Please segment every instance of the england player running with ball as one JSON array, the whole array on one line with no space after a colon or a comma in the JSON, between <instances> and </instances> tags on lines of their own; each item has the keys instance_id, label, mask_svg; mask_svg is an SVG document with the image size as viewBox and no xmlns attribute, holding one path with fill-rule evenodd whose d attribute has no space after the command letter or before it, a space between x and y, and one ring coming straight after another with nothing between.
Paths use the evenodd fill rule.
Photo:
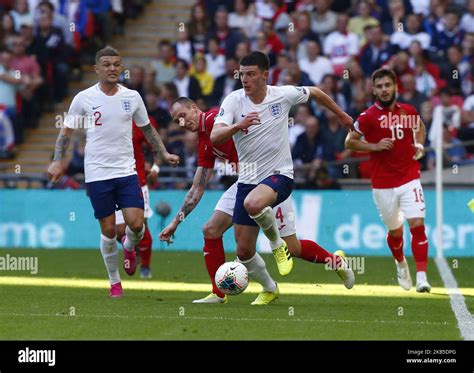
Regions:
<instances>
[{"instance_id":1,"label":"england player running with ball","mask_svg":"<svg viewBox=\"0 0 474 373\"><path fill-rule=\"evenodd\" d=\"M123 69L121 58L118 52L109 46L97 52L95 70L100 80L97 84L79 93L74 97L56 143L54 159L48 169L48 176L55 183L63 176L63 160L74 128L86 127L87 131L85 154L85 179L87 191L93 207L95 218L99 220L101 231L100 248L111 284L110 297L121 297L123 292L118 267L118 253L116 243L115 210L121 208L126 225L126 238L122 241L124 249L124 269L129 274L135 271L136 255L134 248L144 235L144 202L136 171L132 142L132 120L142 130L148 142L152 146L155 157L160 158L174 166L179 163L179 157L168 153L157 132L150 124L146 108L138 92L117 84Z\"/></svg>"},{"instance_id":2,"label":"england player running with ball","mask_svg":"<svg viewBox=\"0 0 474 373\"><path fill-rule=\"evenodd\" d=\"M243 88L232 93L224 99L211 134L211 140L215 145L224 142L232 137L237 149L239 160L239 178L233 219L238 258L250 271L257 267L253 262L259 259L255 252L259 226L269 240L280 274L287 275L292 271L293 263L287 245L280 237L272 208L287 199L293 188L293 164L288 137L288 115L292 106L313 99L336 114L345 127L352 128L353 119L340 109L332 99L316 87L268 86L269 60L263 52L252 52L240 61L240 71ZM262 303L267 304L277 298L279 293L277 285L272 279L260 281L264 287L261 297Z\"/></svg>"}]
</instances>

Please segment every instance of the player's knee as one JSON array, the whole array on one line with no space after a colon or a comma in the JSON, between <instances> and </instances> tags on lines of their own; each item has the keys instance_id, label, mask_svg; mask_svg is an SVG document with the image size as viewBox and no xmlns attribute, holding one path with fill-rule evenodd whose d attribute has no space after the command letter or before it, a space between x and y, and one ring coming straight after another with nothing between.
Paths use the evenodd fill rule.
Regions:
<instances>
[{"instance_id":1,"label":"player's knee","mask_svg":"<svg viewBox=\"0 0 474 373\"><path fill-rule=\"evenodd\" d=\"M265 206L262 206L262 205L258 199L254 198L248 196L244 201L244 207L249 215L252 216L258 215L262 210Z\"/></svg>"},{"instance_id":2,"label":"player's knee","mask_svg":"<svg viewBox=\"0 0 474 373\"><path fill-rule=\"evenodd\" d=\"M142 231L143 227L143 220L139 219L136 219L138 220L132 222L128 225L131 230L136 233L138 233Z\"/></svg>"},{"instance_id":3,"label":"player's knee","mask_svg":"<svg viewBox=\"0 0 474 373\"><path fill-rule=\"evenodd\" d=\"M255 254L256 253L252 251L245 247L241 246L237 246L236 254L239 259L239 260L244 261L250 260Z\"/></svg>"},{"instance_id":4,"label":"player's knee","mask_svg":"<svg viewBox=\"0 0 474 373\"><path fill-rule=\"evenodd\" d=\"M390 230L389 233L389 235L395 238L399 238L403 236L403 226L400 227L394 230Z\"/></svg>"},{"instance_id":5,"label":"player's knee","mask_svg":"<svg viewBox=\"0 0 474 373\"><path fill-rule=\"evenodd\" d=\"M408 222L410 228L414 228L420 226L422 226L424 223L424 219L422 218L415 218L413 219L409 219Z\"/></svg>"},{"instance_id":6,"label":"player's knee","mask_svg":"<svg viewBox=\"0 0 474 373\"><path fill-rule=\"evenodd\" d=\"M203 231L204 237L210 239L214 239L219 237L222 235L219 231L218 227L214 224L208 221L208 222L205 223L203 227Z\"/></svg>"},{"instance_id":7,"label":"player's knee","mask_svg":"<svg viewBox=\"0 0 474 373\"><path fill-rule=\"evenodd\" d=\"M116 235L116 230L114 225L112 223L111 225L103 226L101 228L101 233L105 236L111 239L115 237Z\"/></svg>"}]
</instances>

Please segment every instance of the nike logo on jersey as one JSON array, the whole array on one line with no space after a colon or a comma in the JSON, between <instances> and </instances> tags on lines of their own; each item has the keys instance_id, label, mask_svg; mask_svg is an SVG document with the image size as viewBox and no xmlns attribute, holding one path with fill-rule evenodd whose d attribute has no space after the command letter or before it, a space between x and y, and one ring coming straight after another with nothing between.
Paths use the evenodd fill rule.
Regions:
<instances>
[{"instance_id":1,"label":"nike logo on jersey","mask_svg":"<svg viewBox=\"0 0 474 373\"><path fill-rule=\"evenodd\" d=\"M285 224L282 225L282 226L278 228L280 231L287 225Z\"/></svg>"},{"instance_id":2,"label":"nike logo on jersey","mask_svg":"<svg viewBox=\"0 0 474 373\"><path fill-rule=\"evenodd\" d=\"M423 211L427 208L421 208L420 211Z\"/></svg>"},{"instance_id":3,"label":"nike logo on jersey","mask_svg":"<svg viewBox=\"0 0 474 373\"><path fill-rule=\"evenodd\" d=\"M230 267L230 270L235 270L236 267Z\"/></svg>"},{"instance_id":4,"label":"nike logo on jersey","mask_svg":"<svg viewBox=\"0 0 474 373\"><path fill-rule=\"evenodd\" d=\"M242 119L243 118L247 116L245 114L241 114Z\"/></svg>"},{"instance_id":5,"label":"nike logo on jersey","mask_svg":"<svg viewBox=\"0 0 474 373\"><path fill-rule=\"evenodd\" d=\"M92 110L95 110L101 107L103 105L98 105L100 106L92 107Z\"/></svg>"}]
</instances>

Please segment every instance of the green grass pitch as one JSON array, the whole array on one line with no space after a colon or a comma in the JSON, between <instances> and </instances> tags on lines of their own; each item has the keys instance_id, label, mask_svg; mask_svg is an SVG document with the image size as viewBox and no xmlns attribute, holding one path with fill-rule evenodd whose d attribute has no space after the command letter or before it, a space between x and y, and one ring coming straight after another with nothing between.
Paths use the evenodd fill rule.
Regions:
<instances>
[{"instance_id":1,"label":"green grass pitch","mask_svg":"<svg viewBox=\"0 0 474 373\"><path fill-rule=\"evenodd\" d=\"M133 278L121 272L124 297L119 299L109 299L105 268L99 250L0 250L0 256L38 256L38 273L34 275L24 271L0 271L0 292L2 305L0 309L0 340L7 340L229 340L457 340L461 338L448 296L434 262L429 260L428 276L433 288L431 294L417 294L413 288L408 292L397 286L395 264L390 257L364 257L364 273L356 273L356 286L351 290L345 289L336 274L325 269L324 265L309 263L296 259L293 271L289 276L281 277L278 273L272 256L263 255L270 273L280 285L281 297L274 303L265 307L250 306L260 287L253 283L243 294L230 298L229 304L209 305L194 305L191 300L206 296L210 290L202 253L154 251L152 260L153 280L141 280L138 271ZM474 258L451 258L452 271L465 298L468 309L474 313ZM411 273L415 275L414 262L409 258ZM235 259L231 254L227 254L227 260Z\"/></svg>"}]
</instances>

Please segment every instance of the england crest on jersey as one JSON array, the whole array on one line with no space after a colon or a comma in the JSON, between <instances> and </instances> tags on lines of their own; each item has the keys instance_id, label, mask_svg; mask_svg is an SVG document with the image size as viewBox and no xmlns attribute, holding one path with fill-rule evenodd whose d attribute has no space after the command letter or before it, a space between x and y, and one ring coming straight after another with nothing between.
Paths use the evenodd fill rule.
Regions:
<instances>
[{"instance_id":1,"label":"england crest on jersey","mask_svg":"<svg viewBox=\"0 0 474 373\"><path fill-rule=\"evenodd\" d=\"M122 109L127 113L130 113L132 110L132 105L131 100L127 100L123 99L125 100L121 100L122 105Z\"/></svg>"},{"instance_id":2,"label":"england crest on jersey","mask_svg":"<svg viewBox=\"0 0 474 373\"><path fill-rule=\"evenodd\" d=\"M281 115L282 111L281 105L280 103L276 103L269 106L270 113L274 116L277 117Z\"/></svg>"}]
</instances>

